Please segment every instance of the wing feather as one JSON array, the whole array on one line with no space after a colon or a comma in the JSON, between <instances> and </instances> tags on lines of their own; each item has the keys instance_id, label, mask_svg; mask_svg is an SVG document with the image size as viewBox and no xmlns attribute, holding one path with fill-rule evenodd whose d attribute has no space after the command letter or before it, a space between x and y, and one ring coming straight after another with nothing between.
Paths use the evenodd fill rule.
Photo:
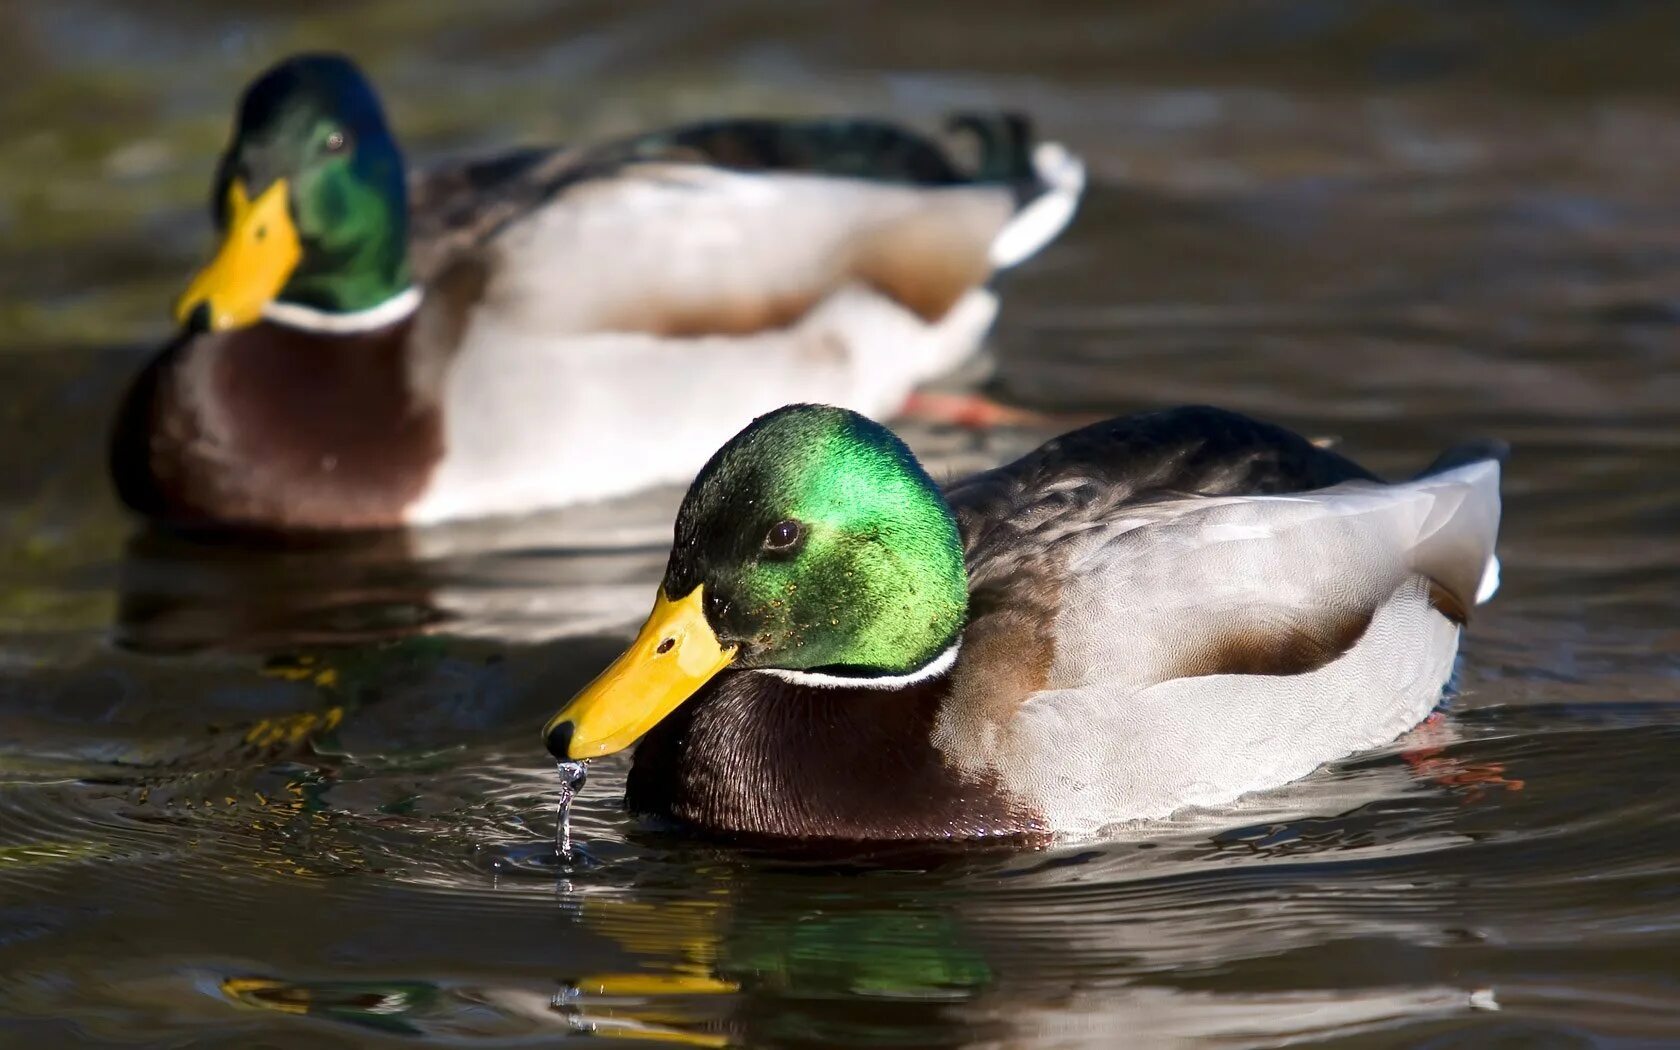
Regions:
<instances>
[{"instance_id":1,"label":"wing feather","mask_svg":"<svg viewBox=\"0 0 1680 1050\"><path fill-rule=\"evenodd\" d=\"M1107 532L1089 534L1070 550L1054 636L1057 653L1048 684L1053 688L1101 682L1132 688L1183 677L1230 672L1289 674L1320 666L1354 643L1375 611L1408 579L1423 577L1437 593L1432 601L1452 619L1462 620L1474 602L1493 553L1499 519L1499 463L1486 460L1422 479L1391 485L1361 480L1291 496L1234 496L1163 501L1147 509L1147 521L1122 523Z\"/></svg>"},{"instance_id":2,"label":"wing feather","mask_svg":"<svg viewBox=\"0 0 1680 1050\"><path fill-rule=\"evenodd\" d=\"M660 335L737 334L784 326L841 288L860 285L889 296L929 322L940 318L963 294L989 277L989 245L1015 211L1009 190L996 186L915 186L801 174L740 172L703 166L659 163L629 166L608 179L581 184L518 224L507 226L486 248L494 260L490 295L525 322L551 332L641 332Z\"/></svg>"},{"instance_id":3,"label":"wing feather","mask_svg":"<svg viewBox=\"0 0 1680 1050\"><path fill-rule=\"evenodd\" d=\"M889 124L864 120L789 121L725 120L655 132L583 150L525 151L437 170L412 179L412 248L417 274L427 283L466 256L491 278L487 291L505 318L551 334L642 333L660 336L741 335L788 326L844 287L878 293L927 323L937 322L996 269L1016 263L1051 240L1070 219L1084 184L1080 160L1053 143L1032 144L1029 124L1013 114L961 117L953 126L974 133L981 154L974 173L962 172L936 142Z\"/></svg>"}]
</instances>

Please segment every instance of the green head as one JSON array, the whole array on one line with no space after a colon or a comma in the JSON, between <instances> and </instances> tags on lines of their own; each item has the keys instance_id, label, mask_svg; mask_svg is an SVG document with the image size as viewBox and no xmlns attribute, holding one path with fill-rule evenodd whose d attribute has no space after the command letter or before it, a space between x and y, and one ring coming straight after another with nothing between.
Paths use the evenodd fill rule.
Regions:
<instances>
[{"instance_id":1,"label":"green head","mask_svg":"<svg viewBox=\"0 0 1680 1050\"><path fill-rule=\"evenodd\" d=\"M348 313L375 307L407 289L412 281L407 256L407 205L404 164L372 87L348 58L327 53L292 56L267 71L247 88L240 105L234 135L221 159L212 193L212 210L223 239L216 259L200 274L176 307L183 324L194 319L220 330L255 322L268 302L282 302L329 313Z\"/></svg>"},{"instance_id":2,"label":"green head","mask_svg":"<svg viewBox=\"0 0 1680 1050\"><path fill-rule=\"evenodd\" d=\"M543 733L549 750L564 761L594 758L628 747L722 671L730 667L816 673L863 683L927 669L956 642L966 619L967 579L961 538L949 505L906 447L886 429L849 410L800 404L757 419L715 454L692 485L678 514L673 552L651 614L627 650L548 722Z\"/></svg>"},{"instance_id":3,"label":"green head","mask_svg":"<svg viewBox=\"0 0 1680 1050\"><path fill-rule=\"evenodd\" d=\"M714 455L693 484L678 514L674 547L662 588L673 600L704 586L707 619L721 644L740 646L735 666L810 671L861 677L904 674L920 669L952 644L963 626L968 598L962 542L949 505L906 446L887 429L850 410L799 404L762 416Z\"/></svg>"}]
</instances>

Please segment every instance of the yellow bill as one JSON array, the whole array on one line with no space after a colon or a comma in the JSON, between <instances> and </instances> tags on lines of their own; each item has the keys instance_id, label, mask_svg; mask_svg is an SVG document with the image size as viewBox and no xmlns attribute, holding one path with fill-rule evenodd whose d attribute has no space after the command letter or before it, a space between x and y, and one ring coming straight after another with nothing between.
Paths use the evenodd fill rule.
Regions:
<instances>
[{"instance_id":1,"label":"yellow bill","mask_svg":"<svg viewBox=\"0 0 1680 1050\"><path fill-rule=\"evenodd\" d=\"M545 726L544 737L556 758L580 760L608 755L632 745L735 658L737 647L722 648L703 611L703 586L698 586L685 597L672 601L660 590L650 616L629 648L567 705Z\"/></svg>"},{"instance_id":2,"label":"yellow bill","mask_svg":"<svg viewBox=\"0 0 1680 1050\"><path fill-rule=\"evenodd\" d=\"M178 322L185 325L201 305L208 305L210 330L221 330L249 325L260 319L263 307L272 301L289 280L301 257L301 244L289 212L287 179L278 179L254 201L248 199L243 180L233 179L228 190L228 222L221 245L213 261L198 274L176 304L175 315Z\"/></svg>"}]
</instances>

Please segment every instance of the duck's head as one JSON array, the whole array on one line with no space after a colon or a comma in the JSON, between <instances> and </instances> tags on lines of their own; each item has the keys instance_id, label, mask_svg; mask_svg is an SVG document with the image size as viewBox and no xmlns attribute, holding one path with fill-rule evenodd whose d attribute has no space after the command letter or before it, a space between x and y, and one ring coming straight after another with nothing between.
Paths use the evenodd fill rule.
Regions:
<instances>
[{"instance_id":1,"label":"duck's head","mask_svg":"<svg viewBox=\"0 0 1680 1050\"><path fill-rule=\"evenodd\" d=\"M197 275L176 305L176 318L184 325L221 330L255 323L271 303L291 304L317 313L346 314L371 309L406 291L411 283L407 257L407 207L404 165L373 89L349 58L328 54L306 54L283 60L250 84L241 101L232 138L221 159L212 191L212 213L222 240L214 260Z\"/></svg>"},{"instance_id":2,"label":"duck's head","mask_svg":"<svg viewBox=\"0 0 1680 1050\"><path fill-rule=\"evenodd\" d=\"M715 454L692 483L677 517L674 547L650 617L625 653L549 721L544 733L550 751L562 759L590 759L626 748L719 673L768 672L820 684L882 685L927 671L949 658L965 620L968 588L961 539L948 503L905 445L888 430L853 412L823 406L786 407L756 420Z\"/></svg>"}]
</instances>

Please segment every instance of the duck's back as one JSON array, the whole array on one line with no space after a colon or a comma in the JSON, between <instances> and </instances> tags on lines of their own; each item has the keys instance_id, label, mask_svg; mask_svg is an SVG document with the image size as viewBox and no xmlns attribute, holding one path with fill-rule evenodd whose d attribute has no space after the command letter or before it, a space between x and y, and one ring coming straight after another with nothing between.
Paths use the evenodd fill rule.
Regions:
<instances>
[{"instance_id":1,"label":"duck's back","mask_svg":"<svg viewBox=\"0 0 1680 1050\"><path fill-rule=\"evenodd\" d=\"M1192 406L1105 420L1058 437L1008 464L964 478L948 486L945 492L963 529L970 562L971 584L976 590L1012 570L1011 561L1044 553L1066 535L1114 521L1124 507L1181 496L1242 496L1307 491L1350 481L1380 481L1355 462L1282 427L1218 408Z\"/></svg>"},{"instance_id":2,"label":"duck's back","mask_svg":"<svg viewBox=\"0 0 1680 1050\"><path fill-rule=\"evenodd\" d=\"M460 329L460 348L441 392L446 458L408 519L418 523L603 499L652 485L687 481L713 451L749 421L784 404L821 400L879 419L897 413L915 386L956 366L975 350L999 307L989 277L1047 244L1070 217L1083 183L1083 166L1054 144L1033 142L1025 122L997 117L967 123L980 139L977 164L961 165L934 141L876 120L726 120L676 128L575 150L518 154L418 182L413 220L416 272L471 275L487 308L471 311Z\"/></svg>"},{"instance_id":3,"label":"duck's back","mask_svg":"<svg viewBox=\"0 0 1680 1050\"><path fill-rule=\"evenodd\" d=\"M1091 830L1116 820L1163 816L1188 804L1216 804L1302 776L1324 762L1392 738L1427 716L1450 672L1460 626L1489 580L1499 509L1497 460L1463 456L1468 462L1400 484L1384 483L1349 460L1277 427L1216 410L1195 407L1106 422L1057 440L1019 461L951 488L967 541L973 592L965 651L936 741L959 766L991 769L1059 831Z\"/></svg>"}]
</instances>

